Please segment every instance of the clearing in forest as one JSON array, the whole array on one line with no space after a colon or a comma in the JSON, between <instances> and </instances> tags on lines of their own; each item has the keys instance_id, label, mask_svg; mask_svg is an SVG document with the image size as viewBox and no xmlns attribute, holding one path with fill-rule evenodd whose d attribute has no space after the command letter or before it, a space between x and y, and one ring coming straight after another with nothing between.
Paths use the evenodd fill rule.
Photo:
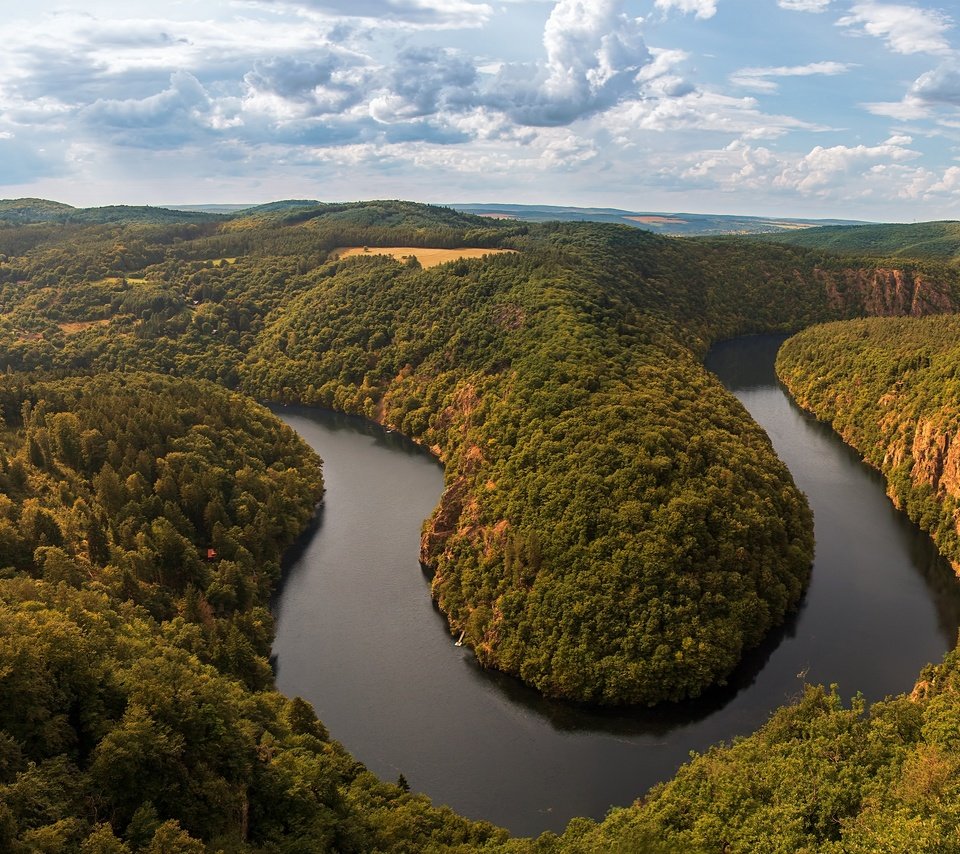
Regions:
<instances>
[{"instance_id":1,"label":"clearing in forest","mask_svg":"<svg viewBox=\"0 0 960 854\"><path fill-rule=\"evenodd\" d=\"M105 326L110 323L110 319L100 319L96 320L84 321L64 322L58 324L59 328L67 335L75 334L90 328L98 326Z\"/></svg>"}]
</instances>

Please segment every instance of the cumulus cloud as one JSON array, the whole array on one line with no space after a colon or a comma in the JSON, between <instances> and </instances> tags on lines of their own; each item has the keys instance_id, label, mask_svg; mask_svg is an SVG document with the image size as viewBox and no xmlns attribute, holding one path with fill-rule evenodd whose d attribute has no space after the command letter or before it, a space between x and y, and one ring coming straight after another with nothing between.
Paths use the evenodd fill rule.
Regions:
<instances>
[{"instance_id":1,"label":"cumulus cloud","mask_svg":"<svg viewBox=\"0 0 960 854\"><path fill-rule=\"evenodd\" d=\"M914 100L930 104L946 104L954 106L960 106L960 63L955 59L951 59L935 69L920 76L911 87L907 97Z\"/></svg>"},{"instance_id":2,"label":"cumulus cloud","mask_svg":"<svg viewBox=\"0 0 960 854\"><path fill-rule=\"evenodd\" d=\"M83 111L84 117L94 125L116 128L141 130L148 127L169 126L175 123L186 122L210 111L211 101L206 91L194 75L179 70L171 75L169 87L161 92L139 99L99 99Z\"/></svg>"},{"instance_id":3,"label":"cumulus cloud","mask_svg":"<svg viewBox=\"0 0 960 854\"><path fill-rule=\"evenodd\" d=\"M203 81L239 81L255 62L271 57L295 57L312 54L319 46L333 41L332 29L302 21L238 18L225 27L217 20L185 21L151 17L103 19L71 12L40 18L29 25L11 27L4 39L4 49L0 54L0 80L4 81L0 102L2 108L3 94L29 103L45 97L64 105L85 105L104 97L115 99L139 98L166 85L172 71L187 71Z\"/></svg>"},{"instance_id":4,"label":"cumulus cloud","mask_svg":"<svg viewBox=\"0 0 960 854\"><path fill-rule=\"evenodd\" d=\"M451 50L434 48L415 48L401 52L390 70L386 93L377 96L370 102L370 113L377 121L388 123L426 117L445 111L459 112L471 106L477 99L476 88L477 70L473 61Z\"/></svg>"},{"instance_id":5,"label":"cumulus cloud","mask_svg":"<svg viewBox=\"0 0 960 854\"><path fill-rule=\"evenodd\" d=\"M815 13L822 13L829 7L831 0L778 0L778 5L782 8L787 10L808 12Z\"/></svg>"},{"instance_id":6,"label":"cumulus cloud","mask_svg":"<svg viewBox=\"0 0 960 854\"><path fill-rule=\"evenodd\" d=\"M947 168L945 171L937 180L930 184L926 191L929 194L941 194L955 195L960 194L960 167L953 166Z\"/></svg>"},{"instance_id":7,"label":"cumulus cloud","mask_svg":"<svg viewBox=\"0 0 960 854\"><path fill-rule=\"evenodd\" d=\"M359 121L366 116L391 129L380 129L394 140L403 134L399 125L409 125L406 135L436 141L461 141L472 134L503 135L506 124L532 128L566 126L641 96L661 98L680 97L692 88L673 71L686 56L682 51L650 51L641 36L640 21L624 14L624 0L557 0L543 30L544 60L535 63L498 62L481 74L474 59L451 49L418 46L399 51L385 68L348 52L327 50L323 57L309 62L288 60L261 63L244 78L247 89L244 106L283 123L337 111L336 122Z\"/></svg>"},{"instance_id":8,"label":"cumulus cloud","mask_svg":"<svg viewBox=\"0 0 960 854\"><path fill-rule=\"evenodd\" d=\"M777 91L778 85L771 77L786 77L819 75L830 76L841 74L855 67L849 63L844 63L832 61L821 61L798 66L750 67L741 69L733 73L730 77L731 82L739 86L765 92Z\"/></svg>"},{"instance_id":9,"label":"cumulus cloud","mask_svg":"<svg viewBox=\"0 0 960 854\"><path fill-rule=\"evenodd\" d=\"M934 69L921 75L911 86L901 101L893 102L875 102L862 105L873 114L892 118L902 121L908 121L929 118L937 114L936 108L945 106L951 108L960 107L960 62L954 58L950 58ZM939 123L949 125L949 121L941 118Z\"/></svg>"},{"instance_id":10,"label":"cumulus cloud","mask_svg":"<svg viewBox=\"0 0 960 854\"><path fill-rule=\"evenodd\" d=\"M541 200L556 187L595 198L642 197L651 187L732 192L751 191L751 205L776 196L845 202L864 194L951 198L960 194L960 173L929 166L937 152L920 161L911 136L928 145L923 119L945 124L960 102L960 71L954 58L917 79L901 101L861 104L873 114L910 122L910 136L899 131L877 145L840 145L840 129L764 111L753 93L771 93L788 78L843 74L855 66L841 61L741 68L727 80L709 79L715 63L700 63L701 85L693 85L686 70L700 61L692 52L649 45L633 8L655 9L654 15L716 16L718 0L539 0L542 24L534 24L533 0L241 0L231 4L197 0L160 12L145 0L110 0L118 14L102 18L70 11L18 21L6 34L0 58L0 184L41 176L123 176L124 187L148 188L151 168L168 177L190 171L189 195L234 180L238 199L260 178L271 195L294 194L303 179L322 182L314 192L355 197L368 193L421 196L427 174L452 198L467 187ZM941 51L949 34L947 17L902 4L847 0L839 16L846 32L878 37L900 52ZM772 22L783 23L779 8L812 14L841 6L828 0L780 0L756 6ZM861 56L883 98L896 78ZM803 24L833 29L832 16L809 16ZM809 134L834 130L830 144L814 147ZM467 28L440 40L431 30ZM842 98L846 91L840 79L830 89ZM544 175L563 173L563 182L544 181Z\"/></svg>"},{"instance_id":11,"label":"cumulus cloud","mask_svg":"<svg viewBox=\"0 0 960 854\"><path fill-rule=\"evenodd\" d=\"M341 113L362 102L364 88L368 85L373 75L369 60L363 56L328 45L321 45L307 57L273 57L255 61L253 69L242 77L245 88L244 107L248 110L272 115L279 120Z\"/></svg>"},{"instance_id":12,"label":"cumulus cloud","mask_svg":"<svg viewBox=\"0 0 960 854\"><path fill-rule=\"evenodd\" d=\"M694 13L696 18L701 19L708 19L714 16L717 10L717 0L656 0L655 6L665 12L675 9L685 14L690 13Z\"/></svg>"},{"instance_id":13,"label":"cumulus cloud","mask_svg":"<svg viewBox=\"0 0 960 854\"><path fill-rule=\"evenodd\" d=\"M848 27L855 31L884 39L893 52L903 54L926 53L935 54L949 53L950 47L944 33L953 26L949 18L936 10L922 9L906 5L865 2L853 4L849 14L837 20L838 26Z\"/></svg>"},{"instance_id":14,"label":"cumulus cloud","mask_svg":"<svg viewBox=\"0 0 960 854\"><path fill-rule=\"evenodd\" d=\"M797 162L785 168L775 180L775 186L790 188L804 194L835 187L853 173L879 161L900 162L917 158L920 154L902 145L887 142L874 146L848 146L840 145L829 147L817 146Z\"/></svg>"},{"instance_id":15,"label":"cumulus cloud","mask_svg":"<svg viewBox=\"0 0 960 854\"><path fill-rule=\"evenodd\" d=\"M688 187L700 190L718 189L724 192L749 191L780 194L787 198L808 197L846 205L852 200L879 197L921 198L938 185L944 193L948 182L957 179L950 175L937 176L918 166L910 165L920 154L909 148L911 138L902 135L872 146L816 146L807 152L782 152L741 139L715 150L691 154L681 158L679 162L661 167L667 181L681 180Z\"/></svg>"},{"instance_id":16,"label":"cumulus cloud","mask_svg":"<svg viewBox=\"0 0 960 854\"><path fill-rule=\"evenodd\" d=\"M723 148L696 159L681 172L681 179L693 187L704 189L715 187L727 192L748 190L756 192L768 190L774 186L789 160L764 146L755 146L744 140L736 140Z\"/></svg>"},{"instance_id":17,"label":"cumulus cloud","mask_svg":"<svg viewBox=\"0 0 960 854\"><path fill-rule=\"evenodd\" d=\"M505 64L500 69L487 100L487 105L499 108L520 124L538 126L561 125L610 107L627 97L639 95L638 74L653 59L641 35L639 19L631 19L623 12L624 0L558 0L545 26L543 41L547 61L537 67L524 64Z\"/></svg>"}]
</instances>

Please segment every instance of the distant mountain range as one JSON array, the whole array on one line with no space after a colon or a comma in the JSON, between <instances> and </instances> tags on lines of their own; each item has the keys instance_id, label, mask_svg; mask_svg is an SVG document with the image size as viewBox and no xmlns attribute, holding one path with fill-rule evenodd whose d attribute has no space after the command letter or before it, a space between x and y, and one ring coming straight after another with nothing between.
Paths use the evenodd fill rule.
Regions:
<instances>
[{"instance_id":1,"label":"distant mountain range","mask_svg":"<svg viewBox=\"0 0 960 854\"><path fill-rule=\"evenodd\" d=\"M554 221L589 221L622 224L666 235L685 236L742 234L746 235L783 234L816 227L866 225L860 220L778 218L668 212L649 212L602 208L467 203L447 205L454 210L481 217L533 222ZM0 222L16 223L43 222L101 223L108 222L194 222L245 215L267 216L326 205L316 200L284 200L261 205L227 204L152 206L114 206L79 208L53 201L26 198L0 201Z\"/></svg>"},{"instance_id":2,"label":"distant mountain range","mask_svg":"<svg viewBox=\"0 0 960 854\"><path fill-rule=\"evenodd\" d=\"M591 221L623 224L663 234L689 236L702 235L749 234L774 234L822 226L844 226L866 224L862 221L833 219L803 219L664 212L629 211L611 208L593 208L499 204L470 204L450 204L453 209L485 217L512 219L527 221Z\"/></svg>"}]
</instances>

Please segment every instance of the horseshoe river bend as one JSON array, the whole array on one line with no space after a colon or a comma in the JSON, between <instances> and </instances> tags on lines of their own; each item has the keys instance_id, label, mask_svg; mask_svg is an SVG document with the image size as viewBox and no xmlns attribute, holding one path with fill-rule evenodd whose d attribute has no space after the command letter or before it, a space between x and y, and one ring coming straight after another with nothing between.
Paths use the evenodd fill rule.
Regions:
<instances>
[{"instance_id":1,"label":"horseshoe river bend","mask_svg":"<svg viewBox=\"0 0 960 854\"><path fill-rule=\"evenodd\" d=\"M673 773L694 752L757 729L775 708L798 694L803 682L837 684L843 698L861 692L869 701L910 689L923 664L937 660L955 643L960 622L960 584L928 538L890 504L881 478L827 427L800 411L779 385L772 366L783 336L753 336L715 345L705 363L763 427L814 509L816 553L810 585L798 611L746 658L728 682L697 701L648 709L597 710L546 700L509 677L478 668L469 649L457 647L429 596L429 585L417 562L421 522L432 513L444 485L441 467L431 456L408 440L361 419L315 409L285 407L276 411L323 457L326 499L317 524L293 557L275 607L277 621L273 657L279 690L306 698L335 737L373 772L390 781L402 773L412 787L472 818L486 819L522 835L561 830L574 815L601 818L612 805L627 805Z\"/></svg>"}]
</instances>

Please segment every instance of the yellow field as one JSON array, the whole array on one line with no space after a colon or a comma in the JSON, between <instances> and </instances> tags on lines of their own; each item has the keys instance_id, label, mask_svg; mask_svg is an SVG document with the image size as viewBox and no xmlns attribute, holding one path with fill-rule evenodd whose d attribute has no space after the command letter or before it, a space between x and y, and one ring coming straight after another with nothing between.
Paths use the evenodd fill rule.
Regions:
<instances>
[{"instance_id":1,"label":"yellow field","mask_svg":"<svg viewBox=\"0 0 960 854\"><path fill-rule=\"evenodd\" d=\"M409 247L342 247L334 250L334 258L345 258L358 255L388 255L398 260L415 256L423 267L427 268L463 258L478 258L485 255L511 253L517 250L468 248L446 249Z\"/></svg>"}]
</instances>

